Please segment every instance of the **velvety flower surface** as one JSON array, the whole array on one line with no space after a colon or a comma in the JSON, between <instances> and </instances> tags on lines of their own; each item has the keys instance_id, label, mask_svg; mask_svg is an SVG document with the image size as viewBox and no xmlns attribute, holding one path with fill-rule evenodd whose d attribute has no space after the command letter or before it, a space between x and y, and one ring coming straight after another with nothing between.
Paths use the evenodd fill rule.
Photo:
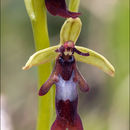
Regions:
<instances>
[{"instance_id":1,"label":"velvety flower surface","mask_svg":"<svg viewBox=\"0 0 130 130\"><path fill-rule=\"evenodd\" d=\"M45 4L47 9L51 14L55 16L58 15L65 18L69 18L70 17L75 18L79 16L80 14L81 13L71 12L68 10L67 9L66 5L65 0L45 0Z\"/></svg>"}]
</instances>

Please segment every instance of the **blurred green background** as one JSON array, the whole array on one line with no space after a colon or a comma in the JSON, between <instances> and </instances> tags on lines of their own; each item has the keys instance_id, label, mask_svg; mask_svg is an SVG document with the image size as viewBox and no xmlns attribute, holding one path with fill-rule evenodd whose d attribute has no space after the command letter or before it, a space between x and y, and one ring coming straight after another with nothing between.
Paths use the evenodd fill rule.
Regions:
<instances>
[{"instance_id":1,"label":"blurred green background","mask_svg":"<svg viewBox=\"0 0 130 130\"><path fill-rule=\"evenodd\" d=\"M82 31L78 41L76 45L84 46L96 51L105 56L113 65L115 67L116 73L114 78L110 77L95 67L82 63L78 63L79 68L81 72L87 81L91 89L89 93L83 93L79 91L79 102L78 109L82 119L84 127L84 130L129 130L129 0L81 0L80 7L80 11L82 14L80 17L82 21L83 25ZM23 0L2 0L1 3L1 59L1 86L2 84L1 94L2 108L1 106L2 118L2 130L35 130L36 126L37 112L37 71L36 67L33 68L27 71L23 71L21 68L26 62L30 55L32 55L35 51L33 36L31 25L29 18L26 12L25 6ZM59 35L60 29L64 21L64 19L57 16L55 17L48 14L48 25L50 40L51 45L55 45L59 43Z\"/></svg>"}]
</instances>

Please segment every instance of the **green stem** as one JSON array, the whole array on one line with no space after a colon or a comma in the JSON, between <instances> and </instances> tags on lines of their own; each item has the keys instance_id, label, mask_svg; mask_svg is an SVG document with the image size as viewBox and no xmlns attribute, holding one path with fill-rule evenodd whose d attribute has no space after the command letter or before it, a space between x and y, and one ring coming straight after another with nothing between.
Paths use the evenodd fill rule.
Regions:
<instances>
[{"instance_id":1,"label":"green stem","mask_svg":"<svg viewBox=\"0 0 130 130\"><path fill-rule=\"evenodd\" d=\"M36 51L46 48L50 46L49 41L47 25L46 11L45 7L44 0L25 0L25 2L28 14L29 14L32 25L34 38L35 40ZM38 100L38 111L37 126L37 130L50 130L50 126L52 122L52 117L54 110L54 88L52 88L46 95L41 97L39 95ZM46 81L50 74L52 69L51 67L51 63L47 63L47 64L42 65L38 67L38 85L39 83L38 91L40 87L45 81Z\"/></svg>"},{"instance_id":2,"label":"green stem","mask_svg":"<svg viewBox=\"0 0 130 130\"><path fill-rule=\"evenodd\" d=\"M81 0L70 0L69 5L69 10L73 12L78 12L80 1Z\"/></svg>"}]
</instances>

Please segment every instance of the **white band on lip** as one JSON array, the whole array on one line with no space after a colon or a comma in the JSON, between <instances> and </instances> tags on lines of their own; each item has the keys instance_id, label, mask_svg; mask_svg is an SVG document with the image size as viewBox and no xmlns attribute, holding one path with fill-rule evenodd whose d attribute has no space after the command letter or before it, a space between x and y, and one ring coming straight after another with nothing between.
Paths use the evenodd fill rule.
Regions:
<instances>
[{"instance_id":1,"label":"white band on lip","mask_svg":"<svg viewBox=\"0 0 130 130\"><path fill-rule=\"evenodd\" d=\"M78 85L73 81L74 73L73 71L71 78L67 81L64 80L61 76L60 74L59 76L59 80L56 84L56 99L59 100L64 100L65 101L69 99L70 101L74 101L78 96L77 89L76 85Z\"/></svg>"}]
</instances>

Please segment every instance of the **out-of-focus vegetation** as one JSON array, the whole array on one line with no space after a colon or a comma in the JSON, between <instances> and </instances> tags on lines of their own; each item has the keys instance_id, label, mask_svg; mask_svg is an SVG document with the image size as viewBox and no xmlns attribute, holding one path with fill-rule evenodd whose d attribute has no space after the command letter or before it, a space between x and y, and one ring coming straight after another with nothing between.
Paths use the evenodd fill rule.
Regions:
<instances>
[{"instance_id":1,"label":"out-of-focus vegetation","mask_svg":"<svg viewBox=\"0 0 130 130\"><path fill-rule=\"evenodd\" d=\"M79 68L81 72L84 76L88 83L91 89L89 93L81 93L79 90L79 112L83 121L84 129L87 130L129 130L129 85L128 87L129 79L129 43L129 0L111 0L107 1L101 0L81 0L80 8L80 12L82 12L81 19L83 23L82 31L79 39L77 43L80 45L87 47L96 51L100 53L106 57L115 66L116 72L114 79L108 76L94 67L82 63L78 63ZM1 37L2 41L1 46L1 79L1 83L2 87L1 94L4 99L2 101L6 102L6 105L2 105L3 110L4 109L10 120L10 130L35 130L36 126L37 112L37 77L36 66L28 71L22 71L21 69L27 60L29 56L33 54L35 50L33 36L30 22L25 8L24 1L20 0L3 0L1 4L2 4L1 25ZM59 44L59 34L61 26L63 23L64 19L57 16L55 17L48 14L48 25L51 45Z\"/></svg>"}]
</instances>

